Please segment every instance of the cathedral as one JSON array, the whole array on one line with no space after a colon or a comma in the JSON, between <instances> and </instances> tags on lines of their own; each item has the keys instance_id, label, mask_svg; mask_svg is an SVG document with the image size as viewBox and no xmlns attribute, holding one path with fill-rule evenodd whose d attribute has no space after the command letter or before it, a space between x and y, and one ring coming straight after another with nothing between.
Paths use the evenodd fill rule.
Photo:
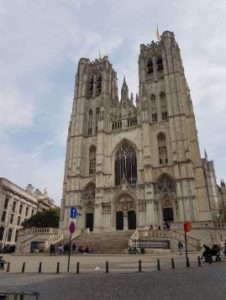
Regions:
<instances>
[{"instance_id":1,"label":"cathedral","mask_svg":"<svg viewBox=\"0 0 226 300\"><path fill-rule=\"evenodd\" d=\"M95 232L110 232L120 230L133 230L147 226L162 228L167 224L188 221L209 221L218 220L222 214L222 202L219 196L213 164L205 154L205 159L201 158L197 134L196 123L189 89L185 76L179 47L172 32L165 31L158 42L145 45L141 43L138 61L139 87L138 94L134 97L129 92L125 77L122 84L120 98L117 85L117 75L107 56L91 61L85 57L79 60L75 83L75 88L72 112L68 132L62 202L61 206L60 229L67 229L70 221L70 207L76 207L78 212L77 221L77 227L83 230L88 229ZM226 188L223 181L221 188Z\"/></svg>"}]
</instances>

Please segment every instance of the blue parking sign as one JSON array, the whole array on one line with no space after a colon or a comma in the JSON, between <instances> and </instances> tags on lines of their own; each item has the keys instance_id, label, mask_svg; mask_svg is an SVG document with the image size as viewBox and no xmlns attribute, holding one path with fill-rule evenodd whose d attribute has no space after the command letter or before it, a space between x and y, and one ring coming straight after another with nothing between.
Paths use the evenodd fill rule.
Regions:
<instances>
[{"instance_id":1,"label":"blue parking sign","mask_svg":"<svg viewBox=\"0 0 226 300\"><path fill-rule=\"evenodd\" d=\"M77 213L77 208L73 207L71 207L70 214L70 218L75 219L76 219Z\"/></svg>"}]
</instances>

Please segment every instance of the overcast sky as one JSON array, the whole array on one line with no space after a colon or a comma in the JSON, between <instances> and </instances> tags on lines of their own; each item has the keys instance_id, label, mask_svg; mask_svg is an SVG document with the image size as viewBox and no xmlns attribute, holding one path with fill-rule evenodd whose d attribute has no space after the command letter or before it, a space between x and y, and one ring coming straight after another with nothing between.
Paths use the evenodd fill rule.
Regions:
<instances>
[{"instance_id":1,"label":"overcast sky","mask_svg":"<svg viewBox=\"0 0 226 300\"><path fill-rule=\"evenodd\" d=\"M118 75L120 87L124 73L131 92L137 92L138 80L138 63L139 44L150 43L155 37L156 26L158 22L160 32L167 30L173 31L179 44L186 75L191 92L195 111L201 152L206 148L209 158L214 160L217 179L226 178L226 41L225 37L226 27L226 0L156 0L34 0L0 0L0 163L0 177L4 177L23 187L30 183L42 190L46 187L50 195L59 203L62 193L62 189L67 130L71 111L74 86L74 80L78 59L82 57L97 58L100 49L102 55L108 55Z\"/></svg>"}]
</instances>

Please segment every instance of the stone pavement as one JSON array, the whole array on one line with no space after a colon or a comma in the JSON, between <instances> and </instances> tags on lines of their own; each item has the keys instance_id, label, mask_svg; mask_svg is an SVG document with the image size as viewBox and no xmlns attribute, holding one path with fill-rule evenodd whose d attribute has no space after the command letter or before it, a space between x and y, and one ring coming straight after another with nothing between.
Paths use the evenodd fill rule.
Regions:
<instances>
[{"instance_id":1,"label":"stone pavement","mask_svg":"<svg viewBox=\"0 0 226 300\"><path fill-rule=\"evenodd\" d=\"M96 272L77 275L73 274L55 275L57 274L20 274L0 273L0 288L24 291L35 291L40 293L40 300L61 299L67 300L76 299L86 300L117 299L128 299L137 300L141 299L162 300L204 300L210 300L215 299L222 300L226 300L226 286L225 282L226 274L226 262L207 264L201 267L183 268L172 270L148 272L116 273L105 274Z\"/></svg>"}]
</instances>

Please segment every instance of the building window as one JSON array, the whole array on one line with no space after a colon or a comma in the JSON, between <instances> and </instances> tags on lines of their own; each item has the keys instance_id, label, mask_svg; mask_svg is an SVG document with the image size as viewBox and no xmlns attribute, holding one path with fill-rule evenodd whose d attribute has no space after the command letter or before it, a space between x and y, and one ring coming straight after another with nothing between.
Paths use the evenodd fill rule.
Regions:
<instances>
[{"instance_id":1,"label":"building window","mask_svg":"<svg viewBox=\"0 0 226 300\"><path fill-rule=\"evenodd\" d=\"M88 87L88 95L89 97L93 97L94 89L94 82L93 75L90 79Z\"/></svg>"},{"instance_id":2,"label":"building window","mask_svg":"<svg viewBox=\"0 0 226 300\"><path fill-rule=\"evenodd\" d=\"M153 72L153 63L151 57L148 61L147 66L147 74L152 74Z\"/></svg>"},{"instance_id":3,"label":"building window","mask_svg":"<svg viewBox=\"0 0 226 300\"><path fill-rule=\"evenodd\" d=\"M166 142L166 138L164 134L162 133L160 133L157 138L158 140L158 144L159 160L159 164L163 164L168 163L167 152Z\"/></svg>"},{"instance_id":4,"label":"building window","mask_svg":"<svg viewBox=\"0 0 226 300\"><path fill-rule=\"evenodd\" d=\"M16 208L16 201L13 201L12 211L15 212Z\"/></svg>"},{"instance_id":5,"label":"building window","mask_svg":"<svg viewBox=\"0 0 226 300\"><path fill-rule=\"evenodd\" d=\"M97 95L101 94L102 88L102 77L100 74L97 79L96 90L96 95Z\"/></svg>"},{"instance_id":6,"label":"building window","mask_svg":"<svg viewBox=\"0 0 226 300\"><path fill-rule=\"evenodd\" d=\"M25 216L27 217L28 216L28 212L29 208L27 207L26 206Z\"/></svg>"},{"instance_id":7,"label":"building window","mask_svg":"<svg viewBox=\"0 0 226 300\"><path fill-rule=\"evenodd\" d=\"M7 241L10 242L12 237L12 229L9 229L8 232Z\"/></svg>"},{"instance_id":8,"label":"building window","mask_svg":"<svg viewBox=\"0 0 226 300\"><path fill-rule=\"evenodd\" d=\"M151 97L151 106L152 118L152 122L154 123L158 121L157 109L156 104L156 98L154 94L152 94Z\"/></svg>"},{"instance_id":9,"label":"building window","mask_svg":"<svg viewBox=\"0 0 226 300\"><path fill-rule=\"evenodd\" d=\"M100 118L100 108L96 108L96 126L95 130L96 128L96 134L98 130L98 122Z\"/></svg>"},{"instance_id":10,"label":"building window","mask_svg":"<svg viewBox=\"0 0 226 300\"><path fill-rule=\"evenodd\" d=\"M91 146L90 148L89 157L89 174L91 175L96 173L96 148L95 146Z\"/></svg>"},{"instance_id":11,"label":"building window","mask_svg":"<svg viewBox=\"0 0 226 300\"><path fill-rule=\"evenodd\" d=\"M88 124L88 135L92 135L92 128L93 118L93 114L92 110L89 111Z\"/></svg>"},{"instance_id":12,"label":"building window","mask_svg":"<svg viewBox=\"0 0 226 300\"><path fill-rule=\"evenodd\" d=\"M124 142L119 149L116 154L115 165L115 185L120 185L122 180L125 179L128 183L132 184L136 184L137 180L137 164L136 153L134 149L131 145L126 142Z\"/></svg>"},{"instance_id":13,"label":"building window","mask_svg":"<svg viewBox=\"0 0 226 300\"><path fill-rule=\"evenodd\" d=\"M3 239L4 233L4 227L0 227L0 241L4 240Z\"/></svg>"},{"instance_id":14,"label":"building window","mask_svg":"<svg viewBox=\"0 0 226 300\"><path fill-rule=\"evenodd\" d=\"M22 214L23 206L24 205L20 204L19 213L20 214Z\"/></svg>"},{"instance_id":15,"label":"building window","mask_svg":"<svg viewBox=\"0 0 226 300\"><path fill-rule=\"evenodd\" d=\"M18 236L18 230L16 230L15 235L15 242L17 242Z\"/></svg>"},{"instance_id":16,"label":"building window","mask_svg":"<svg viewBox=\"0 0 226 300\"><path fill-rule=\"evenodd\" d=\"M162 120L167 120L168 118L167 105L165 93L161 92L160 95L161 110Z\"/></svg>"},{"instance_id":17,"label":"building window","mask_svg":"<svg viewBox=\"0 0 226 300\"><path fill-rule=\"evenodd\" d=\"M11 214L10 217L10 224L12 224L14 220L14 214Z\"/></svg>"},{"instance_id":18,"label":"building window","mask_svg":"<svg viewBox=\"0 0 226 300\"><path fill-rule=\"evenodd\" d=\"M35 215L34 214L34 210L32 208L31 216Z\"/></svg>"},{"instance_id":19,"label":"building window","mask_svg":"<svg viewBox=\"0 0 226 300\"><path fill-rule=\"evenodd\" d=\"M6 216L6 211L3 211L2 217L1 221L4 222L5 222Z\"/></svg>"},{"instance_id":20,"label":"building window","mask_svg":"<svg viewBox=\"0 0 226 300\"><path fill-rule=\"evenodd\" d=\"M161 57L158 57L157 62L157 71L162 71L163 69L163 62Z\"/></svg>"},{"instance_id":21,"label":"building window","mask_svg":"<svg viewBox=\"0 0 226 300\"><path fill-rule=\"evenodd\" d=\"M5 198L4 209L7 209L8 208L9 198L7 197Z\"/></svg>"},{"instance_id":22,"label":"building window","mask_svg":"<svg viewBox=\"0 0 226 300\"><path fill-rule=\"evenodd\" d=\"M17 220L17 225L20 226L21 222L21 218L19 216Z\"/></svg>"}]
</instances>

